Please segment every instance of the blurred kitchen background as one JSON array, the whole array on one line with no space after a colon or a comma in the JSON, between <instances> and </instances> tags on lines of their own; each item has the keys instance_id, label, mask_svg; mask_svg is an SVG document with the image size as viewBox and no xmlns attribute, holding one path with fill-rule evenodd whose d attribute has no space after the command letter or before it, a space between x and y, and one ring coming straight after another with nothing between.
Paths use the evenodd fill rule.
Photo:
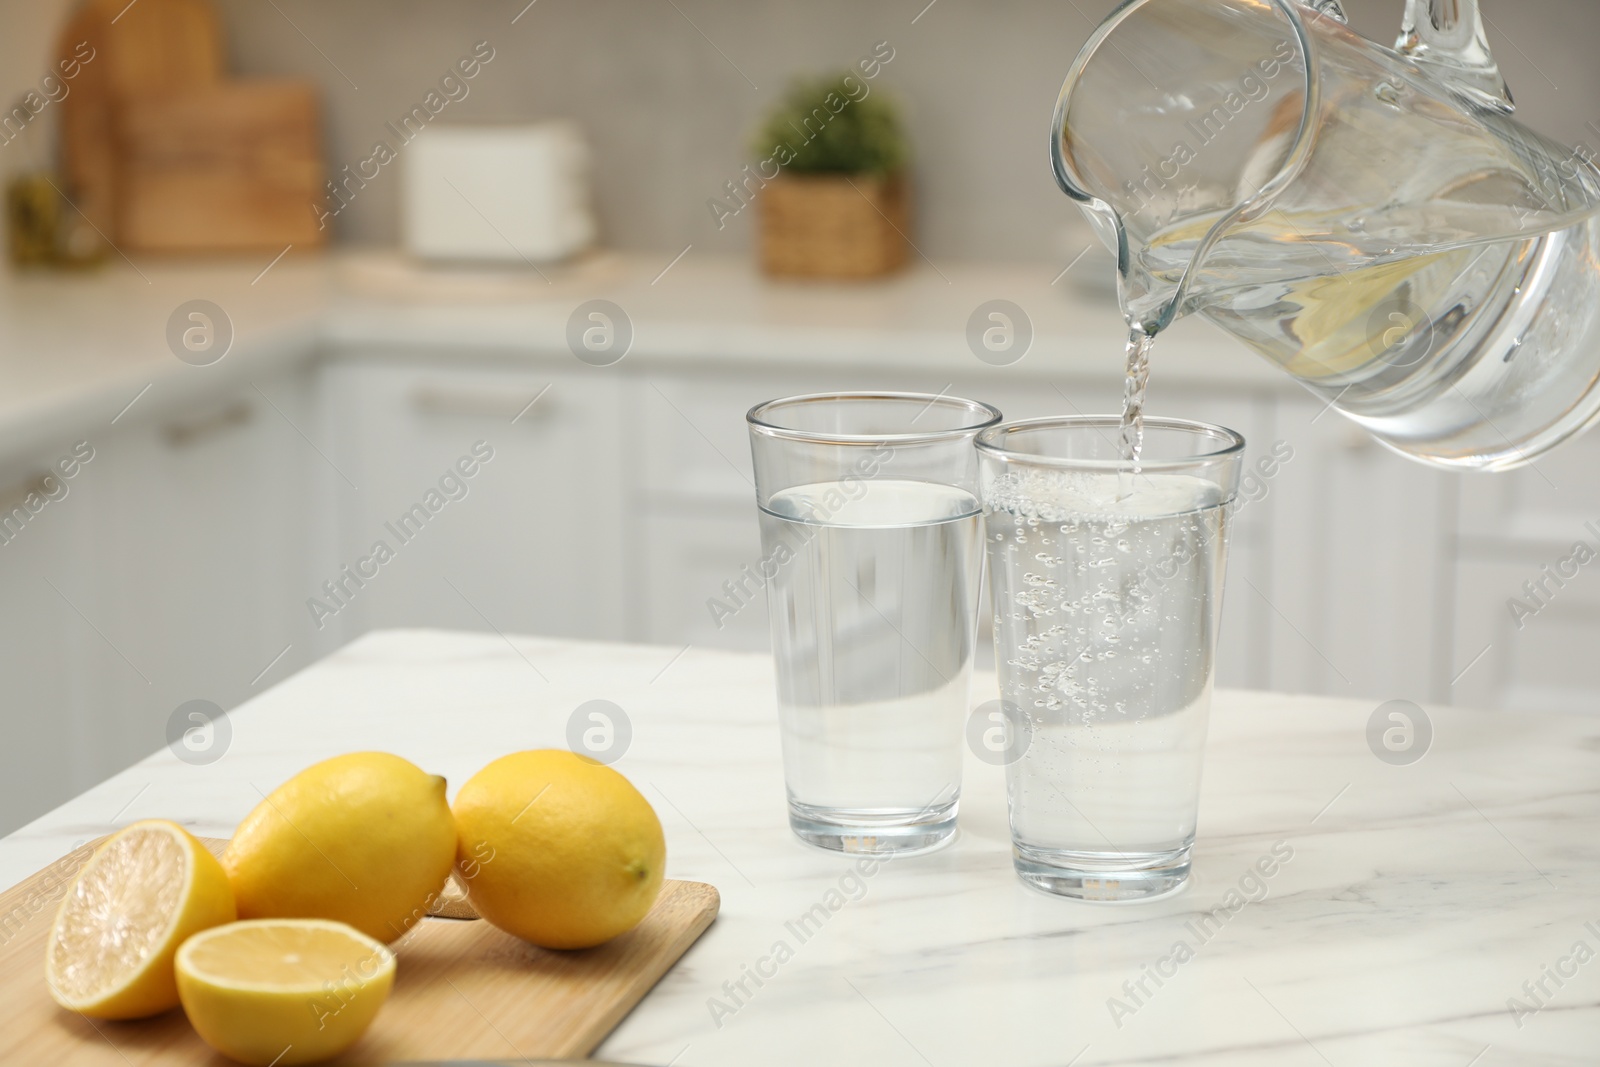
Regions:
<instances>
[{"instance_id":1,"label":"blurred kitchen background","mask_svg":"<svg viewBox=\"0 0 1600 1067\"><path fill-rule=\"evenodd\" d=\"M737 251L751 242L748 216L719 233L703 203L750 159L746 143L760 113L795 75L848 66L882 40L896 50L881 83L903 101L914 151L919 217L917 244L931 257L1055 260L1064 254L1060 228L1078 221L1043 169L1048 117L1068 65L1088 34L1113 6L1103 0L995 0L980 4L938 0L916 19L927 0L721 3L704 0L539 0L512 25L526 1L339 0L218 0L231 70L239 76L306 79L321 89L330 170L366 157L376 138L479 41L488 41L498 56L442 119L454 123L573 119L595 149L594 192L606 246L674 253L688 242L718 240L717 249ZM1600 67L1592 60L1600 7L1588 0L1526 0L1486 4L1497 57L1521 108L1541 130L1569 143L1600 141ZM7 3L0 49L0 100L20 96L44 74L71 2L42 0L33 4ZM365 191L334 226L339 242L394 244L399 236L399 182L382 182ZM1377 41L1396 37L1404 0L1346 0L1351 25Z\"/></svg>"},{"instance_id":2,"label":"blurred kitchen background","mask_svg":"<svg viewBox=\"0 0 1600 1067\"><path fill-rule=\"evenodd\" d=\"M293 163L345 184L337 195L313 179L286 223L247 200L217 206L245 236L232 251L205 247L219 233L181 221L189 184L152 185L148 210L84 232L78 201L55 205L84 248L58 250L58 263L8 267L0 296L0 737L0 834L183 734L190 700L230 708L373 627L432 626L653 642L672 647L765 648L765 603L749 571L760 557L742 416L753 403L785 393L868 386L975 395L1014 417L1117 408L1123 339L1104 256L1047 172L1048 117L1071 57L1111 5L1102 0L819 0L807 4L710 0L223 0L167 3L222 28L211 77L283 89L208 111L185 139L170 137L187 98L113 102L125 158L178 169L227 143L310 145ZM1151 411L1228 423L1251 440L1253 467L1231 560L1218 684L1356 697L1589 712L1600 706L1600 576L1546 577L1579 541L1600 547L1600 440L1584 440L1517 475L1459 479L1390 456L1222 334L1193 321L1176 330L1153 370ZM759 237L770 191L744 179L754 134L794 80L852 68L902 117L909 162L871 195L862 223L892 248L840 252L835 279L773 276ZM105 177L88 133L71 182L60 117L143 54L158 84L204 64L186 47L165 56L134 4L107 8L94 56L47 107L76 4L7 2L0 25L0 100L18 102L0 148L13 226L58 182L69 195ZM1600 145L1600 6L1589 0L1485 0L1498 57L1528 123L1570 143ZM1381 41L1397 35L1403 0L1345 0L1355 28ZM1016 309L1014 349L996 359L971 338L994 300ZM418 105L430 111L417 141L358 172ZM524 700L538 709L542 665L531 662ZM801 206L795 242L816 228Z\"/></svg>"}]
</instances>

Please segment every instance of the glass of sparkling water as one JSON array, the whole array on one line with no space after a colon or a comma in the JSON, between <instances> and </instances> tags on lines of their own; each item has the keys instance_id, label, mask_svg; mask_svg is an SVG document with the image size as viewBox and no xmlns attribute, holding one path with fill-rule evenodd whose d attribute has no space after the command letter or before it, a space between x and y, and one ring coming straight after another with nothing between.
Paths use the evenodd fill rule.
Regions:
<instances>
[{"instance_id":1,"label":"glass of sparkling water","mask_svg":"<svg viewBox=\"0 0 1600 1067\"><path fill-rule=\"evenodd\" d=\"M939 395L896 393L837 393L777 399L748 412L763 548L759 569L767 587L790 824L797 836L810 844L844 852L901 853L930 849L946 841L955 829L981 567L976 435L1002 418L990 405Z\"/></svg>"},{"instance_id":2,"label":"glass of sparkling water","mask_svg":"<svg viewBox=\"0 0 1600 1067\"><path fill-rule=\"evenodd\" d=\"M1017 421L988 429L977 437L982 505L995 619L996 661L1008 738L1006 774L1015 870L1025 882L1052 893L1087 900L1121 901L1152 898L1178 890L1188 878L1213 677L1230 514L1245 440L1229 429L1180 420L1147 419L1138 460L1128 459L1115 415Z\"/></svg>"}]
</instances>

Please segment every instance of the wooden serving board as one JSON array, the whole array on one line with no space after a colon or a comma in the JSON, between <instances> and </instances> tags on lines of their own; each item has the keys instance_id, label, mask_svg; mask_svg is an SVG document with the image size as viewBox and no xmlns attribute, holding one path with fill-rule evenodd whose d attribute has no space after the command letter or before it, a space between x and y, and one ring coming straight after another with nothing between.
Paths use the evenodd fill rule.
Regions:
<instances>
[{"instance_id":1,"label":"wooden serving board","mask_svg":"<svg viewBox=\"0 0 1600 1067\"><path fill-rule=\"evenodd\" d=\"M393 946L398 956L397 980L391 996L368 1033L338 1063L365 1064L407 1060L488 1058L513 1060L588 1056L714 920L720 904L718 890L708 884L667 880L652 911L637 928L604 945L574 953L542 950L477 919L427 918ZM0 896L0 1064L43 1064L52 1067L143 1067L148 1064L200 1064L216 1067L231 1063L202 1044L179 1009L146 1021L115 1023L84 1019L54 1005L43 979L44 948L56 907L74 876L93 851L93 843L75 851ZM459 900L438 910L462 912ZM225 842L206 840L219 853Z\"/></svg>"},{"instance_id":2,"label":"wooden serving board","mask_svg":"<svg viewBox=\"0 0 1600 1067\"><path fill-rule=\"evenodd\" d=\"M74 73L60 102L60 148L63 176L76 206L106 235L115 235L115 196L119 184L113 126L115 103L126 94L186 92L212 85L221 79L227 53L220 22L212 0L143 0L131 5L124 0L82 0L65 25L58 40L56 74Z\"/></svg>"},{"instance_id":3,"label":"wooden serving board","mask_svg":"<svg viewBox=\"0 0 1600 1067\"><path fill-rule=\"evenodd\" d=\"M125 93L113 110L117 181L115 217L118 242L124 249L146 252L218 252L256 249L277 252L290 243L299 248L322 246L327 231L320 227L314 207L322 201L324 175L316 91L307 83L249 80L219 82L204 88L175 93Z\"/></svg>"}]
</instances>

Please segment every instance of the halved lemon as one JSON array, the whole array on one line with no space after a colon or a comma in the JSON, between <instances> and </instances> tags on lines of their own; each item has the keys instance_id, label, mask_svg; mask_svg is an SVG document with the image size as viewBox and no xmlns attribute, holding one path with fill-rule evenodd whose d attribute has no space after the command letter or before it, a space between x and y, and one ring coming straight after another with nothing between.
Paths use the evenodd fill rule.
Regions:
<instances>
[{"instance_id":1,"label":"halved lemon","mask_svg":"<svg viewBox=\"0 0 1600 1067\"><path fill-rule=\"evenodd\" d=\"M394 983L396 957L384 944L343 923L313 919L262 919L236 922L197 934L182 945L176 956L177 983L183 1006L196 1032L214 1049L244 1064L285 1066L317 1062L337 1055L359 1039L376 1016Z\"/></svg>"},{"instance_id":2,"label":"halved lemon","mask_svg":"<svg viewBox=\"0 0 1600 1067\"><path fill-rule=\"evenodd\" d=\"M174 954L181 943L193 933L236 919L235 905L228 879L220 863L199 841L177 824L163 820L146 820L132 824L103 843L73 881L60 907L46 946L45 974L53 998L64 1007L97 1018L126 1019L151 1015L176 1007L179 1001L174 972Z\"/></svg>"}]
</instances>

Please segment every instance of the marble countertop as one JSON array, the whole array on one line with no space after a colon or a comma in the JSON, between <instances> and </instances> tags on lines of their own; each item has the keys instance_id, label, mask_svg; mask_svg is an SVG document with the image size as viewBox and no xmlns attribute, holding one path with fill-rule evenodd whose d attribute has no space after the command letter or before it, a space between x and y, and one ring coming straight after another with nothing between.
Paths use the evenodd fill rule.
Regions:
<instances>
[{"instance_id":1,"label":"marble countertop","mask_svg":"<svg viewBox=\"0 0 1600 1067\"><path fill-rule=\"evenodd\" d=\"M761 655L425 631L374 632L234 710L224 756L198 767L164 749L0 842L0 884L10 885L83 841L143 817L175 817L200 834L226 836L264 792L312 761L355 748L390 749L459 784L494 756L525 747L564 747L569 714L587 699L613 700L631 720L632 742L617 764L655 806L667 831L669 876L713 882L724 895L721 918L599 1050L604 1058L645 1064L1008 1064L1398 1067L1531 1067L1596 1063L1600 1042L1600 722L1591 717L1495 714L1431 707L1432 745L1420 762L1394 767L1368 749L1369 703L1250 692L1218 692L1208 745L1194 877L1185 892L1153 904L1099 905L1055 899L1025 887L1011 873L1002 772L969 756L957 840L933 854L866 865L800 845L787 830L770 659ZM993 689L993 675L977 676L974 701Z\"/></svg>"},{"instance_id":2,"label":"marble countertop","mask_svg":"<svg viewBox=\"0 0 1600 1067\"><path fill-rule=\"evenodd\" d=\"M393 252L357 251L286 257L280 262L230 260L123 263L85 274L0 273L0 460L60 442L88 429L159 418L283 368L326 354L521 363L553 360L578 364L567 343L568 319L588 299L610 299L629 317L635 340L617 372L636 373L689 364L729 367L835 366L1120 381L1125 333L1113 300L1077 289L1053 264L924 263L890 279L854 284L778 283L760 276L746 257L708 254L691 249L679 260L642 254L599 254L567 266L508 270L429 268ZM1218 330L1196 320L1175 327L1163 349L1162 381L1232 389L1293 390L1292 382ZM1006 299L1022 308L1035 332L1031 348L1017 364L996 369L978 361L967 344L967 321L981 303ZM167 339L169 319L181 304L204 299L222 308L233 329L232 347L218 363L197 368L177 359Z\"/></svg>"}]
</instances>

